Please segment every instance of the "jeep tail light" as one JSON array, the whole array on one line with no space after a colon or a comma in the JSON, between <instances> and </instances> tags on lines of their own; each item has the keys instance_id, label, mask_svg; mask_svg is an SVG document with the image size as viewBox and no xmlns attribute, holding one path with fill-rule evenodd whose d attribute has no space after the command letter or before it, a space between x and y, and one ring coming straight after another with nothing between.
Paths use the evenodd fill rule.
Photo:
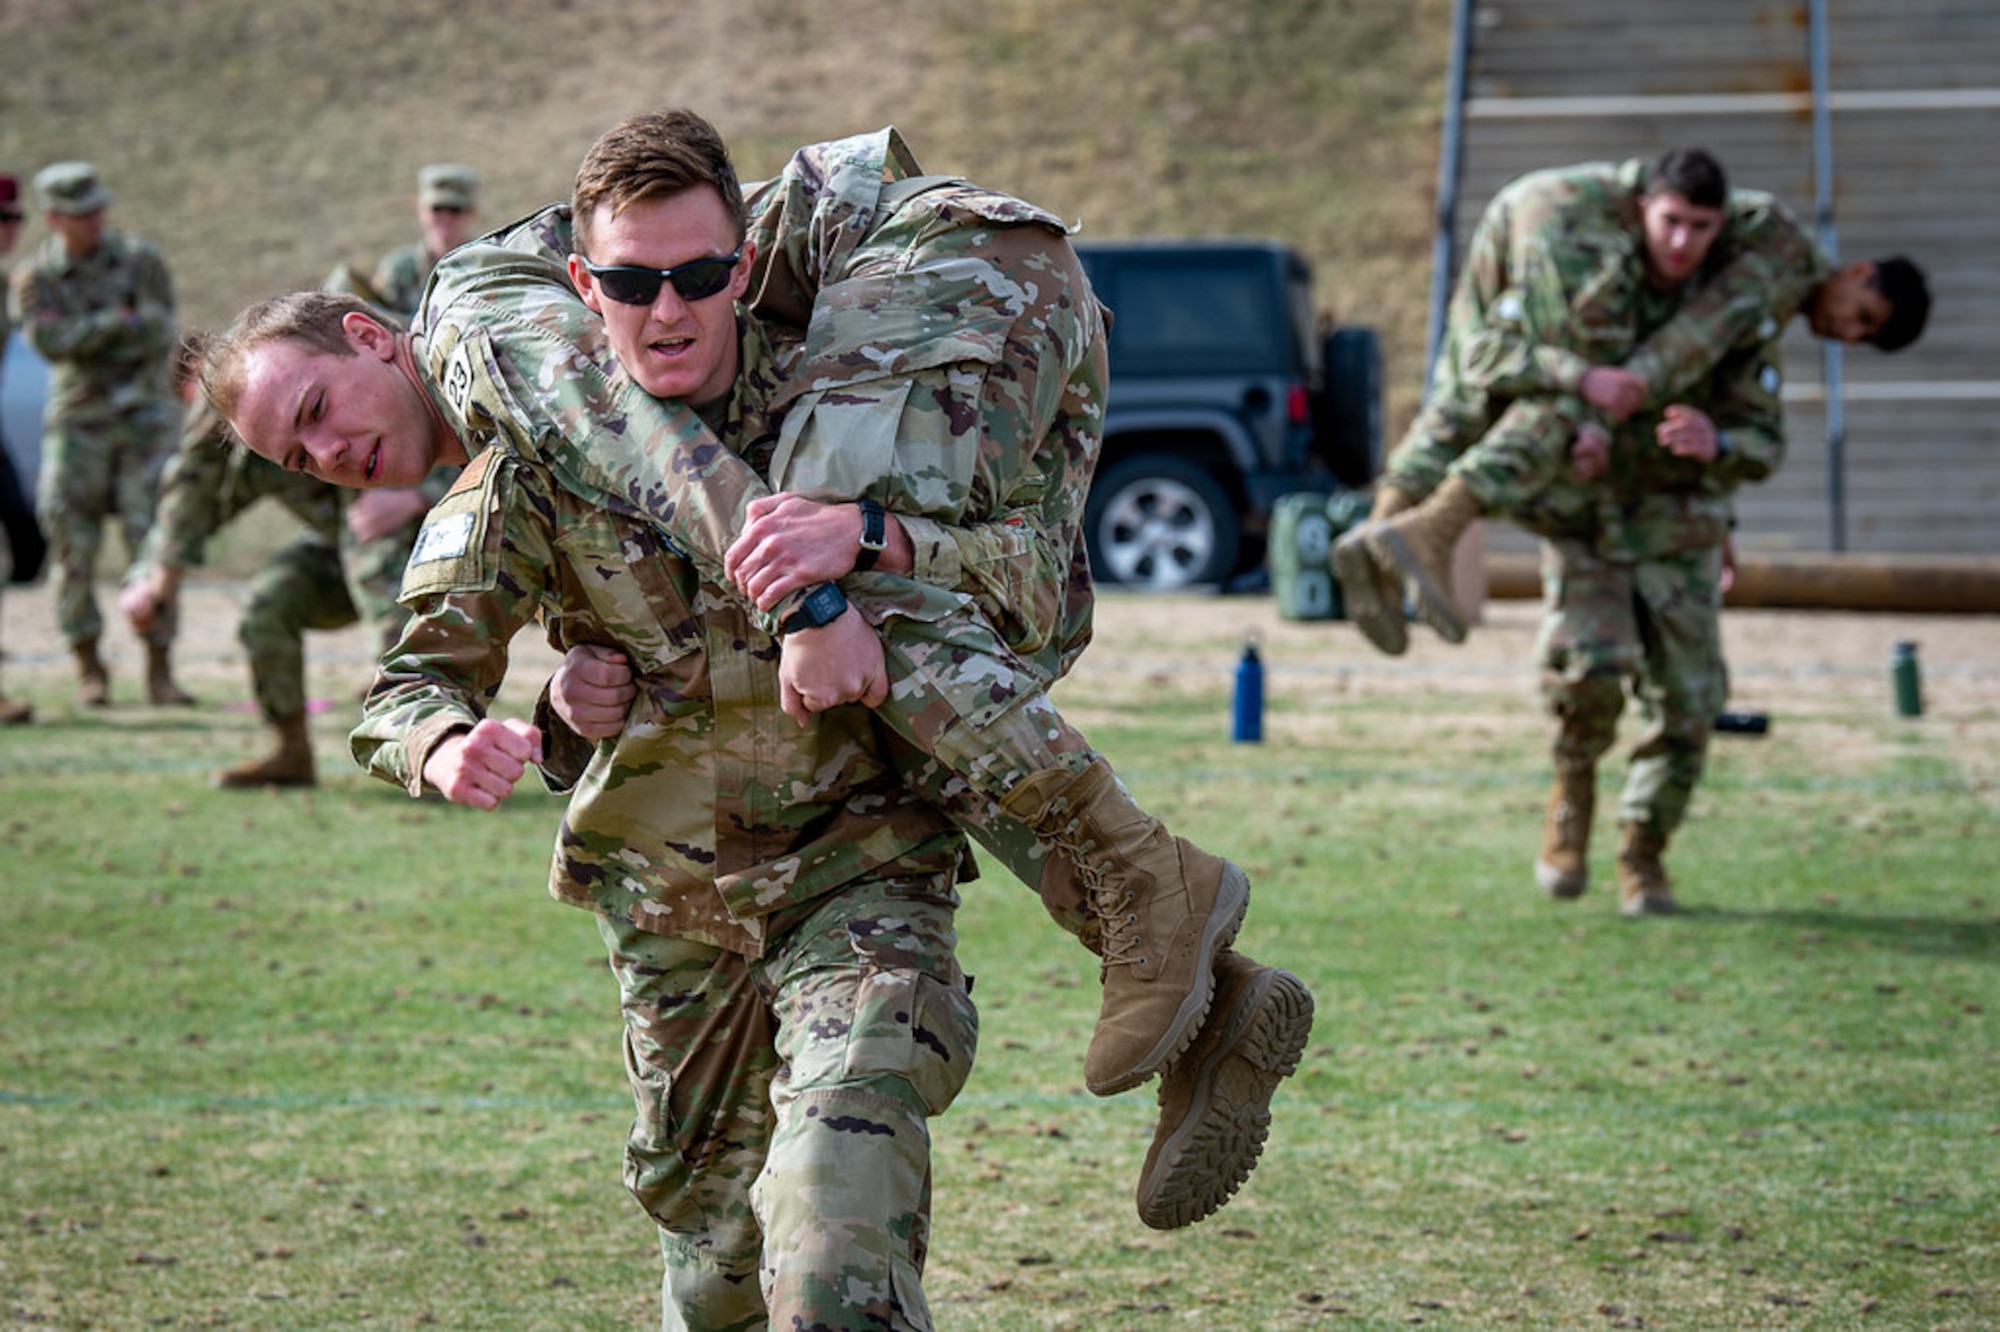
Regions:
<instances>
[{"instance_id":1,"label":"jeep tail light","mask_svg":"<svg viewBox=\"0 0 2000 1332\"><path fill-rule=\"evenodd\" d=\"M1296 426L1308 424L1311 417L1310 395L1307 385L1302 382L1295 382L1290 389L1287 400L1287 413L1289 424Z\"/></svg>"}]
</instances>

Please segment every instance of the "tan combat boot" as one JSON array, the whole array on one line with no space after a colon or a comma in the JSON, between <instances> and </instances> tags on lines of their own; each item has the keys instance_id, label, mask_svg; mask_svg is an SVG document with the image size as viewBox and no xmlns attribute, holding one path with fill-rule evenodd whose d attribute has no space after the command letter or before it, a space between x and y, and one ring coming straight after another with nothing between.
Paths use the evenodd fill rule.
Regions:
<instances>
[{"instance_id":1,"label":"tan combat boot","mask_svg":"<svg viewBox=\"0 0 2000 1332\"><path fill-rule=\"evenodd\" d=\"M172 678L170 648L166 645L149 643L147 650L147 665L146 686L149 703L155 706L194 706L197 700L179 687Z\"/></svg>"},{"instance_id":2,"label":"tan combat boot","mask_svg":"<svg viewBox=\"0 0 2000 1332\"><path fill-rule=\"evenodd\" d=\"M24 702L0 696L0 726L27 724L33 718L33 709L31 705Z\"/></svg>"},{"instance_id":3,"label":"tan combat boot","mask_svg":"<svg viewBox=\"0 0 2000 1332\"><path fill-rule=\"evenodd\" d=\"M1634 821L1621 823L1622 840L1616 863L1622 914L1632 916L1674 913L1678 908L1670 890L1670 881L1661 859L1668 839L1651 825Z\"/></svg>"},{"instance_id":4,"label":"tan combat boot","mask_svg":"<svg viewBox=\"0 0 2000 1332\"><path fill-rule=\"evenodd\" d=\"M78 697L80 702L89 707L107 707L110 701L108 672L99 654L97 638L91 638L72 644L72 650L79 676Z\"/></svg>"},{"instance_id":5,"label":"tan combat boot","mask_svg":"<svg viewBox=\"0 0 2000 1332\"><path fill-rule=\"evenodd\" d=\"M1576 899L1586 891L1588 880L1588 846L1594 810L1595 768L1557 768L1545 818L1541 847L1535 867L1536 881L1548 895L1562 899Z\"/></svg>"},{"instance_id":6,"label":"tan combat boot","mask_svg":"<svg viewBox=\"0 0 2000 1332\"><path fill-rule=\"evenodd\" d=\"M316 785L315 765L305 715L269 719L266 724L274 739L273 749L265 755L216 772L211 780L215 787L225 789L246 789L272 787L307 787Z\"/></svg>"},{"instance_id":7,"label":"tan combat boot","mask_svg":"<svg viewBox=\"0 0 2000 1332\"><path fill-rule=\"evenodd\" d=\"M1412 593L1418 615L1448 642L1462 642L1468 630L1467 620L1454 599L1452 579L1453 551L1468 526L1484 512L1481 504L1461 476L1451 475L1425 502L1380 523L1370 523L1364 530L1365 547L1383 573L1395 575Z\"/></svg>"},{"instance_id":8,"label":"tan combat boot","mask_svg":"<svg viewBox=\"0 0 2000 1332\"><path fill-rule=\"evenodd\" d=\"M1216 992L1210 1012L1189 1049L1166 1066L1158 1096L1160 1118L1140 1176L1136 1198L1139 1217L1151 1228L1166 1230L1193 1224L1217 1210L1239 1189L1255 1167L1269 1132L1271 1099L1279 1082L1296 1070L1311 1030L1314 1006L1310 990L1292 973L1257 963L1242 954L1226 951L1215 960Z\"/></svg>"},{"instance_id":9,"label":"tan combat boot","mask_svg":"<svg viewBox=\"0 0 2000 1332\"><path fill-rule=\"evenodd\" d=\"M1213 957L1233 940L1247 908L1249 881L1238 867L1168 833L1160 822L1133 804L1104 759L1079 772L1053 769L1034 774L1006 796L1001 808L1070 858L1083 885L1097 930L1085 930L1102 959L1103 1001L1084 1064L1086 1086L1096 1095L1110 1095L1144 1082L1190 1043L1208 1009L1214 986Z\"/></svg>"},{"instance_id":10,"label":"tan combat boot","mask_svg":"<svg viewBox=\"0 0 2000 1332\"><path fill-rule=\"evenodd\" d=\"M1335 542L1330 555L1330 565L1342 591L1342 614L1355 625L1374 646L1388 655L1401 655L1408 647L1408 632L1403 610L1402 578L1379 567L1368 552L1365 535L1369 526L1410 508L1415 502L1407 493L1389 484L1378 485L1368 521L1344 532Z\"/></svg>"}]
</instances>

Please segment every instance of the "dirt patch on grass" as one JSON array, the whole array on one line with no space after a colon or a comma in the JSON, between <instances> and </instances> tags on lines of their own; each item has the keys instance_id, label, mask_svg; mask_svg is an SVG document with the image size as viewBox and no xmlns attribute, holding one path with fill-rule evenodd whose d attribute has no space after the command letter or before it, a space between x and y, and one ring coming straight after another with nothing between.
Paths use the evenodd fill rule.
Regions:
<instances>
[{"instance_id":1,"label":"dirt patch on grass","mask_svg":"<svg viewBox=\"0 0 2000 1332\"><path fill-rule=\"evenodd\" d=\"M1468 641L1454 647L1413 626L1410 652L1394 659L1376 652L1345 622L1293 622L1280 617L1270 596L1152 595L1107 591L1099 599L1095 641L1057 697L1085 729L1105 710L1194 705L1227 690L1245 641L1258 643L1273 707L1286 706L1293 738L1309 744L1360 724L1391 731L1421 717L1433 741L1445 736L1470 755L1536 723L1535 637L1541 615L1535 602L1490 601ZM1893 644L1906 638L1920 645L1927 729L1945 731L1975 779L2000 783L2000 756L2000 733L2000 617L1729 610L1723 621L1734 708L1771 714L1775 735L1792 731L1831 769L1846 770L1878 762L1898 738L1888 671ZM247 668L235 636L240 583L198 580L187 588L176 660L182 681L209 707L243 709L250 698ZM54 715L73 707L69 656L53 630L52 593L45 587L8 589L0 605L7 662L0 684ZM314 695L344 707L367 685L374 657L369 633L358 627L308 635L309 686ZM555 659L532 629L518 637L503 707L526 710ZM143 653L127 628L115 623L104 636L118 702L135 703ZM1358 712L1315 704L1369 704ZM107 612L115 613L114 592L102 591Z\"/></svg>"}]
</instances>

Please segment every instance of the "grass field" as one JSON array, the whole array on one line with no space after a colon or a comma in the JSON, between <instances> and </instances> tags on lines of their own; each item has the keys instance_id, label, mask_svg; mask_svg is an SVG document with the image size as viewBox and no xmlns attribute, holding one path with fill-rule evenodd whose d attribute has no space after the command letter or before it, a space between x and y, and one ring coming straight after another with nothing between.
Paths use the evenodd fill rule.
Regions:
<instances>
[{"instance_id":1,"label":"grass field","mask_svg":"<svg viewBox=\"0 0 2000 1332\"><path fill-rule=\"evenodd\" d=\"M1528 876L1546 775L1527 659L1532 611L1501 602L1464 649L1421 641L1406 659L1374 658L1346 626L1279 623L1268 600L1106 598L1096 644L1060 697L1150 806L1249 867L1257 888L1243 946L1309 981L1319 1013L1303 1069L1282 1088L1265 1162L1231 1206L1190 1231L1158 1235L1137 1223L1129 1195L1150 1131L1150 1097L1090 1098L1077 1068L1095 1005L1091 975L1008 881L971 884L961 927L984 1023L979 1069L937 1132L937 1228L928 1285L942 1327L971 1329L1358 1326L1985 1328L2000 1320L1999 893L2000 626L1989 620L1730 612L1737 705L1771 712L1769 737L1723 740L1671 865L1689 911L1674 920L1621 921L1602 882L1575 905L1542 900ZM203 779L254 743L221 586L195 588L183 672L206 702L196 713L71 709L65 663L37 650L46 594L6 597L7 687L38 702L39 720L0 741L0 1323L68 1328L631 1327L657 1320L652 1237L616 1179L628 1104L617 1059L615 993L587 918L546 901L540 884L558 805L531 789L490 817L405 797L343 766L344 709L367 664L352 635L313 640L313 692L340 703L315 721L325 780L312 794L225 795ZM1265 745L1227 743L1227 677L1243 635L1262 637L1272 690ZM1930 710L1919 720L1892 716L1885 674L1889 642L1922 641ZM533 650L504 706L522 708L546 659Z\"/></svg>"}]
</instances>

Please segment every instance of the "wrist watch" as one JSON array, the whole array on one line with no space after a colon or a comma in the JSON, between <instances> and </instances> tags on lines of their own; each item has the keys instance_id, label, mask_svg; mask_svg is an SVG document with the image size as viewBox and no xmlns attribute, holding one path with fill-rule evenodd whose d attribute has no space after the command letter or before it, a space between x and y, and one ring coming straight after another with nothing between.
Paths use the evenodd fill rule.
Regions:
<instances>
[{"instance_id":1,"label":"wrist watch","mask_svg":"<svg viewBox=\"0 0 2000 1332\"><path fill-rule=\"evenodd\" d=\"M840 617L848 608L847 598L836 583L822 583L813 588L801 599L793 613L782 622L781 632L788 634L802 630L824 627Z\"/></svg>"},{"instance_id":2,"label":"wrist watch","mask_svg":"<svg viewBox=\"0 0 2000 1332\"><path fill-rule=\"evenodd\" d=\"M858 501L862 517L862 527L857 554L853 567L853 572L867 572L874 567L887 544L886 521L882 506L871 498L863 498Z\"/></svg>"}]
</instances>

